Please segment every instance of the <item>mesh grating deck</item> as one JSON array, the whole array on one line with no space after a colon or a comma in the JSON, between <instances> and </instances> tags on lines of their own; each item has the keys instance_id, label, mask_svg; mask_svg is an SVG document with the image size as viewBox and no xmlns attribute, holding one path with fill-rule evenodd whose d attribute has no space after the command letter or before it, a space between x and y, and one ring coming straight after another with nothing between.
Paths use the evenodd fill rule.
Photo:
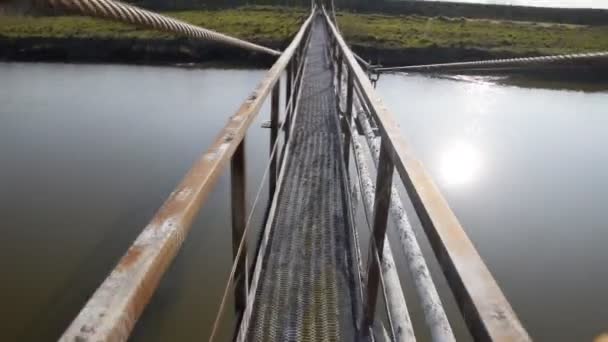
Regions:
<instances>
[{"instance_id":1,"label":"mesh grating deck","mask_svg":"<svg viewBox=\"0 0 608 342\"><path fill-rule=\"evenodd\" d=\"M267 248L263 257L261 275L255 298L247 339L252 342L293 341L355 341L356 306L359 305L352 237L345 210L347 206L342 180L342 168L335 95L326 51L327 37L326 28L318 17L312 28L312 35L303 76L302 92L292 138L292 148L285 165L285 171Z\"/></svg>"}]
</instances>

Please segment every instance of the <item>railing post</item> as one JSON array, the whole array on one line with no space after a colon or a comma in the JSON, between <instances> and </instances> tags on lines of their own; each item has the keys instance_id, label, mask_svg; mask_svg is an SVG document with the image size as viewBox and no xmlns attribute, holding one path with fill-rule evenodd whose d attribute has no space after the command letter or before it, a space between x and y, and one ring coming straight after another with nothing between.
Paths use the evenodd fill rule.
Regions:
<instances>
[{"instance_id":1,"label":"railing post","mask_svg":"<svg viewBox=\"0 0 608 342\"><path fill-rule=\"evenodd\" d=\"M350 132L350 126L352 122L353 96L354 91L354 87L353 72L347 69L347 96L346 107L344 117L346 121L347 127L347 131L345 135L344 150L343 152L345 160L345 166L348 171L350 156L350 145L351 141Z\"/></svg>"},{"instance_id":2,"label":"railing post","mask_svg":"<svg viewBox=\"0 0 608 342\"><path fill-rule=\"evenodd\" d=\"M292 93L292 84L293 80L292 65L294 61L291 59L286 68L287 75L286 86L286 102L285 119L288 117L291 105L290 101Z\"/></svg>"},{"instance_id":3,"label":"railing post","mask_svg":"<svg viewBox=\"0 0 608 342\"><path fill-rule=\"evenodd\" d=\"M285 136L285 143L289 140L290 127L291 123L291 119L293 108L295 108L296 95L295 80L295 71L296 69L295 64L295 60L292 59L288 67L288 76L287 80L288 96L286 100L288 103L285 114L284 118L285 122L284 126Z\"/></svg>"},{"instance_id":4,"label":"railing post","mask_svg":"<svg viewBox=\"0 0 608 342\"><path fill-rule=\"evenodd\" d=\"M333 45L332 47L334 51L334 55L338 54L340 51L340 47L335 37L333 39Z\"/></svg>"},{"instance_id":5,"label":"railing post","mask_svg":"<svg viewBox=\"0 0 608 342\"><path fill-rule=\"evenodd\" d=\"M354 84L353 75L353 71L348 69L347 70L347 97L346 102L345 115L350 118L352 117L353 103Z\"/></svg>"},{"instance_id":6,"label":"railing post","mask_svg":"<svg viewBox=\"0 0 608 342\"><path fill-rule=\"evenodd\" d=\"M243 236L246 224L246 185L245 142L244 138L233 154L231 161L231 198L232 220L232 236L233 258L236 258L241 241L244 237ZM247 301L248 284L249 284L247 268L247 245L245 240L239 260L237 260L237 266L235 274L235 306L237 318L244 312Z\"/></svg>"},{"instance_id":7,"label":"railing post","mask_svg":"<svg viewBox=\"0 0 608 342\"><path fill-rule=\"evenodd\" d=\"M271 124L270 130L270 153L271 155L269 177L269 197L272 201L276 188L277 176L277 153L275 152L274 156L272 155L274 146L277 140L278 135L279 121L280 93L281 86L281 82L280 77L274 87L272 91L271 98L271 107L270 118Z\"/></svg>"},{"instance_id":8,"label":"railing post","mask_svg":"<svg viewBox=\"0 0 608 342\"><path fill-rule=\"evenodd\" d=\"M373 228L373 232L370 243L370 254L368 258L367 295L365 301L363 323L361 328L364 335L369 335L369 329L373 324L378 293L380 270L383 254L384 244L387 226L388 214L389 210L394 166L386 139L382 139L376 183L376 191L374 199Z\"/></svg>"},{"instance_id":9,"label":"railing post","mask_svg":"<svg viewBox=\"0 0 608 342\"><path fill-rule=\"evenodd\" d=\"M299 92L301 83L301 80L303 76L302 74L299 74L300 70L300 65L302 61L303 60L299 58L298 63L294 64L293 70L294 80L293 79L294 98L292 102L292 112L295 111L296 106L296 102L298 101Z\"/></svg>"},{"instance_id":10,"label":"railing post","mask_svg":"<svg viewBox=\"0 0 608 342\"><path fill-rule=\"evenodd\" d=\"M337 74L338 80L338 92L339 96L341 96L342 88L342 73L343 69L342 65L343 65L342 61L343 55L338 50L338 54L336 58L337 62L336 63Z\"/></svg>"}]
</instances>

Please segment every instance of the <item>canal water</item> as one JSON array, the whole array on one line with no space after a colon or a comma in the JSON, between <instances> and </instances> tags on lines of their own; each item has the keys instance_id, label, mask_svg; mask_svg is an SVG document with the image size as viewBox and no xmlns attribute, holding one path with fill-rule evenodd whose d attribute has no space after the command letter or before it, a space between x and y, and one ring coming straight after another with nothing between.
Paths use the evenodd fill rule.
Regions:
<instances>
[{"instance_id":1,"label":"canal water","mask_svg":"<svg viewBox=\"0 0 608 342\"><path fill-rule=\"evenodd\" d=\"M264 74L261 70L191 69L164 67L0 63L0 249L2 276L0 287L0 341L55 341L199 155L210 145L218 131ZM416 75L388 75L381 78L377 90L401 123L403 132L436 181L531 335L537 340L588 341L608 329L608 268L608 230L604 219L608 182L608 116L608 92L531 88L506 84L504 79L471 77L434 78ZM232 251L229 209L229 180L226 173L203 209L181 251L134 331L133 341L165 341L206 340L230 269ZM268 112L264 109L247 138L249 197L252 203L268 154L268 130L260 127ZM420 321L419 311L414 311L415 320Z\"/></svg>"}]
</instances>

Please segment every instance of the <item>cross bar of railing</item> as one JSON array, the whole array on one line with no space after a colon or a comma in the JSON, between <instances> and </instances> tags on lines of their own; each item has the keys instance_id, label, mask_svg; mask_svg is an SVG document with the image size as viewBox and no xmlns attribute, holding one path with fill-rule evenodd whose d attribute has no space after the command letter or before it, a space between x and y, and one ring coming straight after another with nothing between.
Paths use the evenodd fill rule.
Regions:
<instances>
[{"instance_id":1,"label":"cross bar of railing","mask_svg":"<svg viewBox=\"0 0 608 342\"><path fill-rule=\"evenodd\" d=\"M275 63L253 92L230 119L208 150L193 166L109 275L95 292L62 336L60 341L126 341L135 324L157 288L161 279L179 250L198 212L205 202L229 162L236 168L233 178L245 185L238 169L244 163L244 156L236 151L244 152L243 140L248 129L261 109L264 102L270 93L276 94L275 88L282 74L294 57L299 47L306 42L305 35L309 31L312 14L304 23L290 45ZM232 192L239 197L233 200L233 213L240 216L233 223L237 234L242 226L241 215L244 215L243 200L244 192ZM247 293L240 288L241 293ZM242 286L247 287L245 281Z\"/></svg>"},{"instance_id":2,"label":"cross bar of railing","mask_svg":"<svg viewBox=\"0 0 608 342\"><path fill-rule=\"evenodd\" d=\"M529 341L530 337L522 326L510 305L454 214L421 163L412 154L395 119L375 93L373 87L350 50L324 10L325 21L347 67L347 72L353 74L355 83L361 90L365 104L378 127L381 139L381 153L378 175L384 178L392 178L393 165L403 184L429 240L472 336L477 340L510 341ZM382 247L385 237L385 218L391 193L388 179L377 179L374 219L374 245ZM367 282L368 291L365 324L371 326L370 315L373 315L375 300L375 288L378 280L370 272ZM367 329L362 326L362 332L366 333ZM375 267L372 260L371 270Z\"/></svg>"}]
</instances>

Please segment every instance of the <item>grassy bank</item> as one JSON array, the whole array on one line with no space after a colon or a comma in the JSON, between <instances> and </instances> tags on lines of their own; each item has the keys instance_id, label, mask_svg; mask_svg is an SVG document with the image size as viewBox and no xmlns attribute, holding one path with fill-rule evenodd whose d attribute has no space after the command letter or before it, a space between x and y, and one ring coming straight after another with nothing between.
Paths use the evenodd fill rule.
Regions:
<instances>
[{"instance_id":1,"label":"grassy bank","mask_svg":"<svg viewBox=\"0 0 608 342\"><path fill-rule=\"evenodd\" d=\"M444 48L471 48L512 53L554 54L591 51L608 50L608 26L587 26L487 20L457 18L408 16L366 15L346 13L338 16L338 21L347 40L352 44L386 49L439 47Z\"/></svg>"},{"instance_id":2,"label":"grassy bank","mask_svg":"<svg viewBox=\"0 0 608 342\"><path fill-rule=\"evenodd\" d=\"M355 45L379 49L414 49L437 48L475 49L510 54L548 54L608 50L608 26L584 26L455 18L408 16L395 16L345 13L338 16L339 23L348 42ZM297 30L300 21L307 13L303 10L298 10L267 7L252 7L232 10L169 12L171 16L231 35L258 42L272 42L276 45L284 45ZM170 34L144 30L125 25L99 20L77 17L0 17L0 38L16 39L23 38L126 38L147 39L170 38Z\"/></svg>"},{"instance_id":3,"label":"grassy bank","mask_svg":"<svg viewBox=\"0 0 608 342\"><path fill-rule=\"evenodd\" d=\"M305 14L304 12L262 7L215 11L189 11L164 13L170 16L193 24L198 25L230 35L254 41L283 41L290 38L297 30L300 20ZM171 34L141 29L128 25L101 20L72 16L58 17L0 17L0 37L15 38L123 38L149 39L168 38L174 37Z\"/></svg>"}]
</instances>

